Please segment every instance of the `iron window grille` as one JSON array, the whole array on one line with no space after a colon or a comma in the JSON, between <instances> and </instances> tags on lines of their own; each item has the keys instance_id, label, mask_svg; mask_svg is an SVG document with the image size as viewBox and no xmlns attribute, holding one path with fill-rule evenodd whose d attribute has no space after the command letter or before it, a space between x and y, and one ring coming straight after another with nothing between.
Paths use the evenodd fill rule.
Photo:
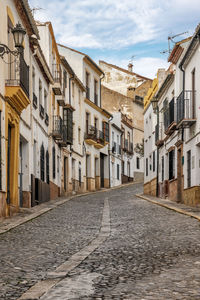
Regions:
<instances>
[{"instance_id":1,"label":"iron window grille","mask_svg":"<svg viewBox=\"0 0 200 300\"><path fill-rule=\"evenodd\" d=\"M52 165L53 177L55 180L56 174L56 169L55 154L55 147L53 147L52 150Z\"/></svg>"},{"instance_id":2,"label":"iron window grille","mask_svg":"<svg viewBox=\"0 0 200 300\"><path fill-rule=\"evenodd\" d=\"M44 147L42 144L40 151L40 166L41 176L41 180L44 181L45 177L45 158Z\"/></svg>"},{"instance_id":3,"label":"iron window grille","mask_svg":"<svg viewBox=\"0 0 200 300\"><path fill-rule=\"evenodd\" d=\"M49 185L49 153L47 149L46 154L46 181Z\"/></svg>"}]
</instances>

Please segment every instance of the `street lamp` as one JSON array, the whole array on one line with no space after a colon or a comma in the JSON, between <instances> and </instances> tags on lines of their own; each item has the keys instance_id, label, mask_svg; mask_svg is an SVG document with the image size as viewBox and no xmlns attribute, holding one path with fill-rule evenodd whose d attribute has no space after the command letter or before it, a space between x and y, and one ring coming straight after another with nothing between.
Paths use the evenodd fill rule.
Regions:
<instances>
[{"instance_id":1,"label":"street lamp","mask_svg":"<svg viewBox=\"0 0 200 300\"><path fill-rule=\"evenodd\" d=\"M8 54L10 53L15 56L18 56L21 52L23 47L24 37L26 33L26 30L22 27L20 23L18 22L14 28L12 30L13 37L15 45L15 48L16 46L17 50L10 50L8 46L4 44L0 44L0 57L3 58L4 56L4 54Z\"/></svg>"},{"instance_id":2,"label":"street lamp","mask_svg":"<svg viewBox=\"0 0 200 300\"><path fill-rule=\"evenodd\" d=\"M157 122L158 138L159 136L159 114L158 99L157 97L153 97L151 100L152 108L153 106L153 111L157 116ZM156 188L156 195L158 198L159 192L159 148L157 143L157 171Z\"/></svg>"}]
</instances>

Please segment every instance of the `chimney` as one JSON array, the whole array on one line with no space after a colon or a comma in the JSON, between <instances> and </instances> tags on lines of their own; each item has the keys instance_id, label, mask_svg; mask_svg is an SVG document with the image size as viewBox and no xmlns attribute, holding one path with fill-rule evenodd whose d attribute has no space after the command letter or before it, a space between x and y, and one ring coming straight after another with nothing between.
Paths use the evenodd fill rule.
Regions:
<instances>
[{"instance_id":1,"label":"chimney","mask_svg":"<svg viewBox=\"0 0 200 300\"><path fill-rule=\"evenodd\" d=\"M133 65L134 64L130 63L128 65L128 70L129 72L133 72Z\"/></svg>"}]
</instances>

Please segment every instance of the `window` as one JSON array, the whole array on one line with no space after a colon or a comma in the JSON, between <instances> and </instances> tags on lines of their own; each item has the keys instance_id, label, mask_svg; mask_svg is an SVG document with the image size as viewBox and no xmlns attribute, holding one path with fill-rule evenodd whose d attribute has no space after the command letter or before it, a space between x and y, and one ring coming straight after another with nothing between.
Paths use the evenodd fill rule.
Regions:
<instances>
[{"instance_id":1,"label":"window","mask_svg":"<svg viewBox=\"0 0 200 300\"><path fill-rule=\"evenodd\" d=\"M74 82L72 82L72 98L74 98L74 91L75 89Z\"/></svg>"},{"instance_id":2,"label":"window","mask_svg":"<svg viewBox=\"0 0 200 300\"><path fill-rule=\"evenodd\" d=\"M94 102L97 106L98 104L98 84L97 80L94 80Z\"/></svg>"},{"instance_id":3,"label":"window","mask_svg":"<svg viewBox=\"0 0 200 300\"><path fill-rule=\"evenodd\" d=\"M153 153L153 172L155 172L155 150Z\"/></svg>"},{"instance_id":4,"label":"window","mask_svg":"<svg viewBox=\"0 0 200 300\"><path fill-rule=\"evenodd\" d=\"M64 108L63 111L63 126L65 127L66 133L66 137L65 137L67 142L70 144L74 143L73 142L73 111L69 108Z\"/></svg>"},{"instance_id":5,"label":"window","mask_svg":"<svg viewBox=\"0 0 200 300\"><path fill-rule=\"evenodd\" d=\"M33 93L35 93L35 69L36 68L32 67L32 83Z\"/></svg>"},{"instance_id":6,"label":"window","mask_svg":"<svg viewBox=\"0 0 200 300\"><path fill-rule=\"evenodd\" d=\"M40 79L39 82L39 104L42 105L42 83Z\"/></svg>"},{"instance_id":7,"label":"window","mask_svg":"<svg viewBox=\"0 0 200 300\"><path fill-rule=\"evenodd\" d=\"M81 162L79 162L79 187L81 187Z\"/></svg>"},{"instance_id":8,"label":"window","mask_svg":"<svg viewBox=\"0 0 200 300\"><path fill-rule=\"evenodd\" d=\"M187 151L187 186L188 188L191 187L191 150Z\"/></svg>"},{"instance_id":9,"label":"window","mask_svg":"<svg viewBox=\"0 0 200 300\"><path fill-rule=\"evenodd\" d=\"M89 81L89 74L90 73L86 72L86 98L89 99L90 99L90 94Z\"/></svg>"},{"instance_id":10,"label":"window","mask_svg":"<svg viewBox=\"0 0 200 300\"><path fill-rule=\"evenodd\" d=\"M162 183L164 180L164 156L162 156Z\"/></svg>"},{"instance_id":11,"label":"window","mask_svg":"<svg viewBox=\"0 0 200 300\"><path fill-rule=\"evenodd\" d=\"M59 176L59 156L57 154L57 172Z\"/></svg>"},{"instance_id":12,"label":"window","mask_svg":"<svg viewBox=\"0 0 200 300\"><path fill-rule=\"evenodd\" d=\"M102 122L102 127L104 135L104 138L106 142L109 142L109 124L106 122Z\"/></svg>"},{"instance_id":13,"label":"window","mask_svg":"<svg viewBox=\"0 0 200 300\"><path fill-rule=\"evenodd\" d=\"M63 73L63 94L65 97L65 90L67 86L67 73L65 70Z\"/></svg>"},{"instance_id":14,"label":"window","mask_svg":"<svg viewBox=\"0 0 200 300\"><path fill-rule=\"evenodd\" d=\"M96 130L98 127L98 119L96 117L94 120L94 126Z\"/></svg>"},{"instance_id":15,"label":"window","mask_svg":"<svg viewBox=\"0 0 200 300\"><path fill-rule=\"evenodd\" d=\"M148 158L146 158L146 176L148 176Z\"/></svg>"},{"instance_id":16,"label":"window","mask_svg":"<svg viewBox=\"0 0 200 300\"><path fill-rule=\"evenodd\" d=\"M53 176L54 180L56 176L56 170L55 172L56 167L55 154L55 147L53 147L52 150L52 166Z\"/></svg>"},{"instance_id":17,"label":"window","mask_svg":"<svg viewBox=\"0 0 200 300\"><path fill-rule=\"evenodd\" d=\"M138 156L136 159L136 163L137 169L140 169L140 160Z\"/></svg>"},{"instance_id":18,"label":"window","mask_svg":"<svg viewBox=\"0 0 200 300\"><path fill-rule=\"evenodd\" d=\"M45 156L43 143L40 150L40 170L41 180L44 181L45 177L45 172L44 174L45 169L44 171L45 165Z\"/></svg>"},{"instance_id":19,"label":"window","mask_svg":"<svg viewBox=\"0 0 200 300\"><path fill-rule=\"evenodd\" d=\"M124 161L122 161L122 175L124 175Z\"/></svg>"},{"instance_id":20,"label":"window","mask_svg":"<svg viewBox=\"0 0 200 300\"><path fill-rule=\"evenodd\" d=\"M174 163L175 157L174 150L173 150L169 152L169 180L174 179L174 172L175 174L174 169Z\"/></svg>"},{"instance_id":21,"label":"window","mask_svg":"<svg viewBox=\"0 0 200 300\"><path fill-rule=\"evenodd\" d=\"M117 178L119 181L119 164L117 164Z\"/></svg>"},{"instance_id":22,"label":"window","mask_svg":"<svg viewBox=\"0 0 200 300\"><path fill-rule=\"evenodd\" d=\"M47 92L48 91L44 90L44 110L46 114L47 112Z\"/></svg>"},{"instance_id":23,"label":"window","mask_svg":"<svg viewBox=\"0 0 200 300\"><path fill-rule=\"evenodd\" d=\"M86 112L86 131L87 135L89 131L89 114L90 113Z\"/></svg>"},{"instance_id":24,"label":"window","mask_svg":"<svg viewBox=\"0 0 200 300\"><path fill-rule=\"evenodd\" d=\"M80 106L81 103L81 92L79 88L78 95L78 100Z\"/></svg>"},{"instance_id":25,"label":"window","mask_svg":"<svg viewBox=\"0 0 200 300\"><path fill-rule=\"evenodd\" d=\"M46 181L49 185L49 154L47 149L46 154Z\"/></svg>"}]
</instances>

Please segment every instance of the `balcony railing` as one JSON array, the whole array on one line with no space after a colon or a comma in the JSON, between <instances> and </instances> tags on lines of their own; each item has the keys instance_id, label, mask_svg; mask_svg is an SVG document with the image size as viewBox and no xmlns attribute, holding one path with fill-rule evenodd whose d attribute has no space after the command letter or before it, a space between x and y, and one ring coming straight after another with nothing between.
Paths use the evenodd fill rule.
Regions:
<instances>
[{"instance_id":1,"label":"balcony railing","mask_svg":"<svg viewBox=\"0 0 200 300\"><path fill-rule=\"evenodd\" d=\"M90 89L87 85L86 88L86 98L90 100Z\"/></svg>"},{"instance_id":2,"label":"balcony railing","mask_svg":"<svg viewBox=\"0 0 200 300\"><path fill-rule=\"evenodd\" d=\"M63 122L61 117L59 116L53 116L53 125L52 134L55 139L60 140L62 139L63 135Z\"/></svg>"},{"instance_id":3,"label":"balcony railing","mask_svg":"<svg viewBox=\"0 0 200 300\"><path fill-rule=\"evenodd\" d=\"M104 146L105 140L105 136L103 131L99 130L95 127L91 125L86 129L85 138L86 140L90 140L94 142L94 143L90 142L92 143L90 144L94 144L97 143L95 144L100 144Z\"/></svg>"},{"instance_id":4,"label":"balcony railing","mask_svg":"<svg viewBox=\"0 0 200 300\"><path fill-rule=\"evenodd\" d=\"M162 146L164 142L163 133L162 127L162 123L161 122L159 127L158 124L155 126L155 144L158 146Z\"/></svg>"},{"instance_id":5,"label":"balcony railing","mask_svg":"<svg viewBox=\"0 0 200 300\"><path fill-rule=\"evenodd\" d=\"M40 103L40 116L43 120L44 118L44 108Z\"/></svg>"},{"instance_id":6,"label":"balcony railing","mask_svg":"<svg viewBox=\"0 0 200 300\"><path fill-rule=\"evenodd\" d=\"M188 127L195 123L196 122L195 115L195 91L190 90L186 90L185 92L182 91L178 97L177 100L177 127Z\"/></svg>"},{"instance_id":7,"label":"balcony railing","mask_svg":"<svg viewBox=\"0 0 200 300\"><path fill-rule=\"evenodd\" d=\"M97 128L93 127L95 126L90 125L90 127L89 125L87 129L86 127L85 139L89 139L96 140L97 136Z\"/></svg>"},{"instance_id":8,"label":"balcony railing","mask_svg":"<svg viewBox=\"0 0 200 300\"><path fill-rule=\"evenodd\" d=\"M20 55L16 57L14 62L10 64L8 64L9 68L8 69L8 78L5 83L7 87L8 86L20 86L28 97L29 97L29 67L26 63L23 57L23 55ZM13 57L11 57L10 60L13 61Z\"/></svg>"},{"instance_id":9,"label":"balcony railing","mask_svg":"<svg viewBox=\"0 0 200 300\"><path fill-rule=\"evenodd\" d=\"M104 132L100 130L97 130L97 142L101 144L104 144L105 139Z\"/></svg>"},{"instance_id":10,"label":"balcony railing","mask_svg":"<svg viewBox=\"0 0 200 300\"><path fill-rule=\"evenodd\" d=\"M33 106L36 110L37 106L37 97L33 91Z\"/></svg>"},{"instance_id":11,"label":"balcony railing","mask_svg":"<svg viewBox=\"0 0 200 300\"><path fill-rule=\"evenodd\" d=\"M169 135L170 134L176 129L176 119L177 121L176 114L176 108L174 96L171 101L169 103L168 107L165 108L164 113L164 121L165 133Z\"/></svg>"},{"instance_id":12,"label":"balcony railing","mask_svg":"<svg viewBox=\"0 0 200 300\"><path fill-rule=\"evenodd\" d=\"M61 69L59 64L53 64L52 68L53 72L53 78L55 83L60 83L61 85Z\"/></svg>"},{"instance_id":13,"label":"balcony railing","mask_svg":"<svg viewBox=\"0 0 200 300\"><path fill-rule=\"evenodd\" d=\"M122 123L123 122L127 125L132 127L133 126L132 119L127 117L125 114L121 114L122 119Z\"/></svg>"}]
</instances>

